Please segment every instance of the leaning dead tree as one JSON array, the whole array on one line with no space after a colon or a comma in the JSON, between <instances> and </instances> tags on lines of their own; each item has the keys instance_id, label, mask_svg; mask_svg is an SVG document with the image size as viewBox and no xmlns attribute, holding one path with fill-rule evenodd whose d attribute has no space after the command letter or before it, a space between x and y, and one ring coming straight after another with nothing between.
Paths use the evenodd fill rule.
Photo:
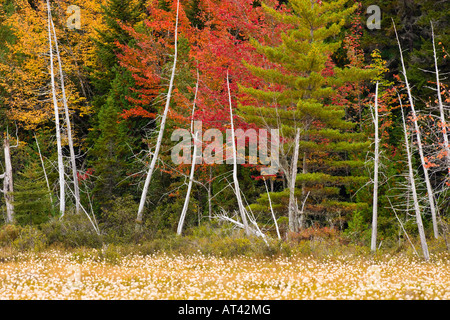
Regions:
<instances>
[{"instance_id":1,"label":"leaning dead tree","mask_svg":"<svg viewBox=\"0 0 450 320\"><path fill-rule=\"evenodd\" d=\"M175 24L175 37L174 48L175 48L173 65L172 70L167 96L164 112L162 116L158 135L155 148L150 166L148 170L141 197L136 220L136 229L139 230L142 223L142 218L149 186L151 181L152 177L156 164L161 146L164 133L165 125L170 105L172 91L173 87L177 62L177 57L178 51L177 47L178 35L179 1L177 3L176 19Z\"/></svg>"},{"instance_id":2,"label":"leaning dead tree","mask_svg":"<svg viewBox=\"0 0 450 320\"><path fill-rule=\"evenodd\" d=\"M414 175L412 163L412 157L411 153L408 138L408 134L404 115L402 107L402 114L403 126L405 141L405 147L407 152L408 172L409 182L411 190L413 197L413 203L420 240L421 242L422 250L425 260L428 261L429 259L429 255L427 243L422 220L421 213ZM399 95L399 100L401 105L401 99Z\"/></svg>"},{"instance_id":3,"label":"leaning dead tree","mask_svg":"<svg viewBox=\"0 0 450 320\"><path fill-rule=\"evenodd\" d=\"M402 71L404 78L408 96L409 102L411 109L416 136L418 149L422 167L424 174L425 181L427 188L428 200L431 212L433 228L434 237L438 239L437 215L434 197L434 192L431 183L428 170L423 148L421 130L418 123L418 116L416 112L412 95L410 86L408 80L407 76L406 69L404 62L402 50L395 25L395 23L393 23L396 36L399 48L401 63L402 67Z\"/></svg>"},{"instance_id":4,"label":"leaning dead tree","mask_svg":"<svg viewBox=\"0 0 450 320\"><path fill-rule=\"evenodd\" d=\"M227 69L227 79L226 77L229 105L230 114L231 134L231 140L233 156L233 175L234 189L238 204L238 206L244 229L247 236L249 236L251 232L248 224L247 217L247 213L242 200L240 188L238 179L237 174L237 157L235 137L234 124L232 108L232 104L230 88L229 81L229 74Z\"/></svg>"},{"instance_id":5,"label":"leaning dead tree","mask_svg":"<svg viewBox=\"0 0 450 320\"><path fill-rule=\"evenodd\" d=\"M435 36L433 27L433 23L431 23L432 37L433 51L435 68L436 82L436 88L438 100L439 113L440 119L440 125L442 129L443 141L443 146L444 152L446 156L446 165L449 176L450 174L450 148L448 135L447 130L447 126L448 126L445 115L443 101L441 92L441 88L439 72L437 57L435 45Z\"/></svg>"},{"instance_id":6,"label":"leaning dead tree","mask_svg":"<svg viewBox=\"0 0 450 320\"><path fill-rule=\"evenodd\" d=\"M199 82L199 74L197 69L197 81L195 91L193 106L191 118L191 131L190 129L191 136L194 141L194 146L193 150L191 167L187 191L185 199L177 230L177 235L181 235L184 223L190 200L192 186L194 179L195 167L196 165L197 151L201 146L198 140L199 132L194 132L194 119L196 99L197 98Z\"/></svg>"}]
</instances>

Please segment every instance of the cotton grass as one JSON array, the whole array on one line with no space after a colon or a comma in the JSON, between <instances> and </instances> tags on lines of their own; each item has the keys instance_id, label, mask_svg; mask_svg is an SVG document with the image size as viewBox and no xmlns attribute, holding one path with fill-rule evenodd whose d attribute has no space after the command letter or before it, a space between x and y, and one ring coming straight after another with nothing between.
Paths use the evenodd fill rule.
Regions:
<instances>
[{"instance_id":1,"label":"cotton grass","mask_svg":"<svg viewBox=\"0 0 450 320\"><path fill-rule=\"evenodd\" d=\"M42 253L30 254L21 253L0 263L0 299L93 299L97 300L112 299L246 299L254 300L269 299L450 299L450 261L444 257L433 257L433 261L428 263L415 259L399 256L387 256L373 260L348 256L325 259L316 259L309 257L252 258L248 257L222 258L197 254L187 256L177 255L156 254L144 256L132 255L122 257L113 264L91 258L87 255L81 260L75 254L56 250L50 250Z\"/></svg>"}]
</instances>

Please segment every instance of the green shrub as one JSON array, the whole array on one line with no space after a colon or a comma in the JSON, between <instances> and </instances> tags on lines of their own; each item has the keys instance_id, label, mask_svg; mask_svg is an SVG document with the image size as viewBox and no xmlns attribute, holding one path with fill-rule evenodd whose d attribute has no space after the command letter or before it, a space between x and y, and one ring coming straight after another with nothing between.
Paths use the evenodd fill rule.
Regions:
<instances>
[{"instance_id":1,"label":"green shrub","mask_svg":"<svg viewBox=\"0 0 450 320\"><path fill-rule=\"evenodd\" d=\"M109 264L113 264L114 265L119 263L122 257L122 255L119 247L113 244L108 244L110 245L105 245L100 249L97 250L97 256L95 260L102 262L103 261Z\"/></svg>"},{"instance_id":2,"label":"green shrub","mask_svg":"<svg viewBox=\"0 0 450 320\"><path fill-rule=\"evenodd\" d=\"M25 226L27 227L22 228L19 233L17 238L12 242L12 246L21 251L30 250L37 252L41 251L46 248L47 244L47 239L45 235L39 230L35 228L30 226Z\"/></svg>"},{"instance_id":3,"label":"green shrub","mask_svg":"<svg viewBox=\"0 0 450 320\"><path fill-rule=\"evenodd\" d=\"M5 224L7 225L3 225L0 229L0 245L2 246L6 246L12 244L14 240L16 240L19 235L22 228L18 225L12 224Z\"/></svg>"},{"instance_id":4,"label":"green shrub","mask_svg":"<svg viewBox=\"0 0 450 320\"><path fill-rule=\"evenodd\" d=\"M137 233L135 229L136 221L136 213L138 210L138 205L131 196L127 195L128 196L114 198L109 202L107 207L103 208L102 213L102 223L100 226L101 230L105 233L105 241L109 243L122 244L128 244L142 240L142 232Z\"/></svg>"},{"instance_id":5,"label":"green shrub","mask_svg":"<svg viewBox=\"0 0 450 320\"><path fill-rule=\"evenodd\" d=\"M355 211L352 215L351 220L348 221L348 228L344 231L344 235L348 237L352 242L366 244L370 240L371 232L368 224L364 222L363 214L359 211Z\"/></svg>"},{"instance_id":6,"label":"green shrub","mask_svg":"<svg viewBox=\"0 0 450 320\"><path fill-rule=\"evenodd\" d=\"M100 248L102 245L102 236L97 234L88 218L83 214L66 213L62 219L54 218L45 224L41 225L41 229L47 237L49 244L55 244L59 243L64 245L66 247L81 247L83 246L93 248Z\"/></svg>"}]
</instances>

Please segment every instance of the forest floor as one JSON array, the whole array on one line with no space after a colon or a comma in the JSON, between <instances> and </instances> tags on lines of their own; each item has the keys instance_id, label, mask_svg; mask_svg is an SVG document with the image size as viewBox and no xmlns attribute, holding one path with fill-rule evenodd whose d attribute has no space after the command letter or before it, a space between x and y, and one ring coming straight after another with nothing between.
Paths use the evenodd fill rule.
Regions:
<instances>
[{"instance_id":1,"label":"forest floor","mask_svg":"<svg viewBox=\"0 0 450 320\"><path fill-rule=\"evenodd\" d=\"M96 300L123 299L133 300L138 299L248 299L253 300L284 299L450 299L450 260L448 255L436 255L427 263L415 258L399 255L384 255L372 258L352 256L335 256L323 259L302 256L257 258L245 257L224 258L200 254L182 255L170 255L161 253L146 255L111 256L107 259L99 259L98 252L89 250L69 252L64 250L48 249L42 252L16 253L10 256L3 254L0 260L0 299L92 299Z\"/></svg>"}]
</instances>

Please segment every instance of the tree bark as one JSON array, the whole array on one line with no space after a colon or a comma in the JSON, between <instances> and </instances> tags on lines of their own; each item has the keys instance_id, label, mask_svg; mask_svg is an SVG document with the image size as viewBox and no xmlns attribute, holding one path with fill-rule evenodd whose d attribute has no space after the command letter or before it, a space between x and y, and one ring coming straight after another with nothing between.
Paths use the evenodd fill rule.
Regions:
<instances>
[{"instance_id":1,"label":"tree bark","mask_svg":"<svg viewBox=\"0 0 450 320\"><path fill-rule=\"evenodd\" d=\"M54 69L53 60L53 52L51 32L51 12L49 2L49 0L47 0L48 18L48 35L49 43L50 65L51 85L53 105L54 105L55 120L56 134L57 146L58 168L59 177L60 197L60 204L59 209L61 216L59 217L63 217L65 212L65 186L64 167L62 151L61 135L59 115L59 109L57 101L55 83Z\"/></svg>"},{"instance_id":2,"label":"tree bark","mask_svg":"<svg viewBox=\"0 0 450 320\"><path fill-rule=\"evenodd\" d=\"M412 163L412 158L411 154L408 140L408 136L403 112L402 108L402 115L403 125L405 140L405 144L407 153L408 169L410 183L413 196L414 206L416 218L416 221L418 228L422 249L423 254L426 261L430 260L429 259L429 255L427 243L422 220L421 215L418 199L415 183L413 170ZM399 96L400 103L401 105L401 99Z\"/></svg>"},{"instance_id":3,"label":"tree bark","mask_svg":"<svg viewBox=\"0 0 450 320\"><path fill-rule=\"evenodd\" d=\"M70 116L67 101L65 90L64 77L62 69L62 64L55 30L54 25L52 19L51 22L54 38L56 54L59 66L59 70L61 87L62 95L65 117L67 128L67 132L70 155L70 158L72 170L72 174L74 189L76 212L78 215L80 212L80 196L78 179L76 161L73 143L71 124Z\"/></svg>"},{"instance_id":4,"label":"tree bark","mask_svg":"<svg viewBox=\"0 0 450 320\"><path fill-rule=\"evenodd\" d=\"M421 131L418 122L417 114L416 113L412 96L411 91L407 77L402 51L400 43L396 29L394 23L394 28L396 35L399 48L402 67L409 100L413 116L413 120L417 138L417 143L421 162L424 173L425 183L426 181L427 193L431 212L434 237L438 239L437 216L434 198L434 194L429 177L428 169L427 168L422 144Z\"/></svg>"},{"instance_id":5,"label":"tree bark","mask_svg":"<svg viewBox=\"0 0 450 320\"><path fill-rule=\"evenodd\" d=\"M175 44L174 61L172 71L164 112L161 120L160 129L158 136L157 141L151 163L146 178L141 196L136 222L136 229L139 230L142 223L142 218L149 186L156 164L158 158L161 145L164 133L165 125L169 109L175 74L177 62L177 57L178 51L177 47L178 35L178 28L179 6L179 0L177 2L177 8L175 30Z\"/></svg>"},{"instance_id":6,"label":"tree bark","mask_svg":"<svg viewBox=\"0 0 450 320\"><path fill-rule=\"evenodd\" d=\"M278 225L275 214L273 210L270 194L269 192L265 178L263 177L264 182L266 190L268 197L270 209L274 223L276 230L278 239L281 240L281 236L280 234Z\"/></svg>"},{"instance_id":7,"label":"tree bark","mask_svg":"<svg viewBox=\"0 0 450 320\"><path fill-rule=\"evenodd\" d=\"M299 227L298 216L298 209L295 197L295 189L297 173L298 162L299 148L300 132L300 128L297 128L295 137L294 142L294 151L293 158L291 166L291 177L289 183L289 206L288 210L289 224L289 232L298 232Z\"/></svg>"},{"instance_id":8,"label":"tree bark","mask_svg":"<svg viewBox=\"0 0 450 320\"><path fill-rule=\"evenodd\" d=\"M231 131L232 139L231 144L232 142L233 160L233 178L235 191L239 209L245 232L247 236L251 236L251 232L248 223L246 210L243 204L239 183L237 176L237 158L235 140L235 136L233 116L232 107L231 96L229 82L229 75L227 70L227 86L229 99L230 117Z\"/></svg>"},{"instance_id":9,"label":"tree bark","mask_svg":"<svg viewBox=\"0 0 450 320\"><path fill-rule=\"evenodd\" d=\"M194 177L197 154L198 147L202 148L201 147L198 137L200 133L198 131L194 133L194 119L196 100L198 91L199 79L199 74L197 69L197 82L195 92L192 112L191 121L191 134L194 141L194 146L193 151L191 168L189 180L188 187L185 199L177 230L177 235L181 235L184 223L185 218L188 208L190 200L190 196Z\"/></svg>"},{"instance_id":10,"label":"tree bark","mask_svg":"<svg viewBox=\"0 0 450 320\"><path fill-rule=\"evenodd\" d=\"M6 205L6 223L14 223L14 198L13 191L14 193L13 183L12 166L11 162L10 147L9 137L7 133L4 139L4 146L5 168L5 173L0 176L0 178L3 178L3 192Z\"/></svg>"},{"instance_id":11,"label":"tree bark","mask_svg":"<svg viewBox=\"0 0 450 320\"><path fill-rule=\"evenodd\" d=\"M371 252L376 252L377 232L378 205L378 181L379 159L379 135L378 98L378 81L376 84L375 100L374 113L375 139L375 148L374 171L374 178L373 201L373 210L372 223L371 246Z\"/></svg>"}]
</instances>

